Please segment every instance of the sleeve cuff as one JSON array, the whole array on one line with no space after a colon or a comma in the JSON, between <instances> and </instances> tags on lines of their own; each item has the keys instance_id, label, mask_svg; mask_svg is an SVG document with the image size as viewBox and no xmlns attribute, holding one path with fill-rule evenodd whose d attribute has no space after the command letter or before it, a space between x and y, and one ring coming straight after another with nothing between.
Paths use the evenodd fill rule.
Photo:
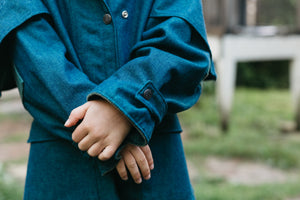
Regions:
<instances>
[{"instance_id":1,"label":"sleeve cuff","mask_svg":"<svg viewBox=\"0 0 300 200\"><path fill-rule=\"evenodd\" d=\"M131 143L138 145L144 145L148 143L152 136L152 133L155 127L161 122L167 111L167 105L163 98L161 94L154 86L151 81L146 82L142 87L138 88L133 88L131 84L127 86L119 81L115 80L117 81L110 85L111 81L105 81L96 87L88 96L88 100L93 100L99 98L103 98L109 102L125 115L132 124L135 129L129 134L128 138Z\"/></svg>"}]
</instances>

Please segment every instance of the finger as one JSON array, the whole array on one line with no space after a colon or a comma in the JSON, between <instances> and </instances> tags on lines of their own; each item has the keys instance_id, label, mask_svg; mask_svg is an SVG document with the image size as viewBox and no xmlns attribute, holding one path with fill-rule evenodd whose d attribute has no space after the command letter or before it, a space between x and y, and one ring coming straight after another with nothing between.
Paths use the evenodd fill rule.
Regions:
<instances>
[{"instance_id":1,"label":"finger","mask_svg":"<svg viewBox=\"0 0 300 200\"><path fill-rule=\"evenodd\" d=\"M88 135L88 131L85 126L84 123L81 123L74 131L72 134L72 140L77 143L79 143L82 139Z\"/></svg>"},{"instance_id":2,"label":"finger","mask_svg":"<svg viewBox=\"0 0 300 200\"><path fill-rule=\"evenodd\" d=\"M103 150L99 155L98 157L101 161L105 161L111 158L115 152L117 148L113 146L106 146Z\"/></svg>"},{"instance_id":3,"label":"finger","mask_svg":"<svg viewBox=\"0 0 300 200\"><path fill-rule=\"evenodd\" d=\"M88 150L87 152L90 156L95 157L99 155L102 151L103 149L102 150L101 145L98 141L97 143L93 144Z\"/></svg>"},{"instance_id":4,"label":"finger","mask_svg":"<svg viewBox=\"0 0 300 200\"><path fill-rule=\"evenodd\" d=\"M150 170L146 157L143 152L139 147L135 146L135 148L130 149L130 151L134 158L137 164L142 175L145 180L149 180L151 178L151 174Z\"/></svg>"},{"instance_id":5,"label":"finger","mask_svg":"<svg viewBox=\"0 0 300 200\"><path fill-rule=\"evenodd\" d=\"M121 178L121 179L125 181L128 180L127 170L126 169L125 163L123 159L121 159L117 165L116 167L117 171Z\"/></svg>"},{"instance_id":6,"label":"finger","mask_svg":"<svg viewBox=\"0 0 300 200\"><path fill-rule=\"evenodd\" d=\"M154 168L154 163L152 153L150 149L149 145L145 145L147 146L140 147L140 148L143 152L148 162L149 167L152 171Z\"/></svg>"},{"instance_id":7,"label":"finger","mask_svg":"<svg viewBox=\"0 0 300 200\"><path fill-rule=\"evenodd\" d=\"M142 183L142 179L140 174L139 169L135 160L132 154L131 153L127 153L123 155L125 163L132 177L135 182L135 183L139 184Z\"/></svg>"},{"instance_id":8,"label":"finger","mask_svg":"<svg viewBox=\"0 0 300 200\"><path fill-rule=\"evenodd\" d=\"M79 149L83 151L86 151L96 142L92 140L88 134L87 136L82 139L78 144Z\"/></svg>"},{"instance_id":9,"label":"finger","mask_svg":"<svg viewBox=\"0 0 300 200\"><path fill-rule=\"evenodd\" d=\"M89 103L88 102L84 104L83 105L76 108L72 110L71 114L70 114L68 119L65 123L64 126L67 127L71 127L77 124L79 120L83 119L89 107Z\"/></svg>"}]
</instances>

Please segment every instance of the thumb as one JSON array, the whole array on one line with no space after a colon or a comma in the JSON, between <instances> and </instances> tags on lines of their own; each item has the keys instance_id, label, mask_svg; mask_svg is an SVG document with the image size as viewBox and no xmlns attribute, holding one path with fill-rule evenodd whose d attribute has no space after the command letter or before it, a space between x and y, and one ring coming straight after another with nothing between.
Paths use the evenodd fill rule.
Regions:
<instances>
[{"instance_id":1,"label":"thumb","mask_svg":"<svg viewBox=\"0 0 300 200\"><path fill-rule=\"evenodd\" d=\"M77 124L78 122L79 121L84 118L85 115L88 109L90 104L89 103L89 102L86 103L72 110L71 114L70 114L68 119L65 123L64 126L67 127L71 127Z\"/></svg>"}]
</instances>

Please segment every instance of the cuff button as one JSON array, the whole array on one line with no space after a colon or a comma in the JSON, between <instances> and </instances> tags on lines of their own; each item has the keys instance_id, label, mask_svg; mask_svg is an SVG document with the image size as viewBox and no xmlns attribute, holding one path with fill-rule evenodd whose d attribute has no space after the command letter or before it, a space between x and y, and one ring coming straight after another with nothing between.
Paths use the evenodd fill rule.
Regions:
<instances>
[{"instance_id":1,"label":"cuff button","mask_svg":"<svg viewBox=\"0 0 300 200\"><path fill-rule=\"evenodd\" d=\"M146 100L150 100L153 94L152 90L150 89L146 89L143 94L143 96Z\"/></svg>"}]
</instances>

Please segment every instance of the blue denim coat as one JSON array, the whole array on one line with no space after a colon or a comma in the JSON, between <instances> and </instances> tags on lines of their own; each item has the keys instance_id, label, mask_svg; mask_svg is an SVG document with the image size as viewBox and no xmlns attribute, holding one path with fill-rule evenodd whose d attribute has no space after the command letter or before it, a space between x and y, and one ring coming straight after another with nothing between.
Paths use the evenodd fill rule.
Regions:
<instances>
[{"instance_id":1,"label":"blue denim coat","mask_svg":"<svg viewBox=\"0 0 300 200\"><path fill-rule=\"evenodd\" d=\"M1 0L0 5L1 12L0 17L0 91L14 87L14 78L20 91L24 106L34 118L30 135L29 142L34 143L57 140L71 142L71 134L73 129L68 129L63 126L71 110L89 100L104 98L126 115L135 128L129 135L124 143L129 142L140 145L148 143L158 135L182 132L176 113L188 109L197 101L201 93L201 81L208 79L215 79L215 73L206 36L201 4L198 0L151 0L147 1L125 0L74 0L70 1L40 0ZM117 156L106 162L94 161L99 171L104 174L113 169L117 161ZM157 142L156 146L161 146L168 143L174 139L166 139L166 143L162 144ZM158 148L158 154L162 149Z\"/></svg>"}]
</instances>

